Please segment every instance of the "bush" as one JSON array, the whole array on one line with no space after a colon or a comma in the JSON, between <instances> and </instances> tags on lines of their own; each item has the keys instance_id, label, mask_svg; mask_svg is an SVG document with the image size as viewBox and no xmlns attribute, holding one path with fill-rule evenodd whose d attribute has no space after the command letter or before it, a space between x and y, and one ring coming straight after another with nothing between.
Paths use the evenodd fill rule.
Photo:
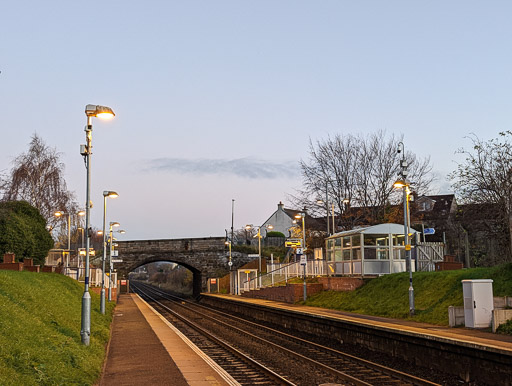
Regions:
<instances>
[{"instance_id":1,"label":"bush","mask_svg":"<svg viewBox=\"0 0 512 386\"><path fill-rule=\"evenodd\" d=\"M508 320L507 322L499 326L496 331L497 333L502 334L508 335L512 335L512 320Z\"/></svg>"},{"instance_id":2,"label":"bush","mask_svg":"<svg viewBox=\"0 0 512 386\"><path fill-rule=\"evenodd\" d=\"M48 252L53 246L54 242L46 228L46 221L40 214L39 210L24 201L9 201L5 202L0 202L0 255L10 251L15 254L17 259L24 258L34 258L34 263L43 265Z\"/></svg>"},{"instance_id":3,"label":"bush","mask_svg":"<svg viewBox=\"0 0 512 386\"><path fill-rule=\"evenodd\" d=\"M266 234L266 237L274 237L285 238L285 235L281 232L275 231L271 231Z\"/></svg>"}]
</instances>

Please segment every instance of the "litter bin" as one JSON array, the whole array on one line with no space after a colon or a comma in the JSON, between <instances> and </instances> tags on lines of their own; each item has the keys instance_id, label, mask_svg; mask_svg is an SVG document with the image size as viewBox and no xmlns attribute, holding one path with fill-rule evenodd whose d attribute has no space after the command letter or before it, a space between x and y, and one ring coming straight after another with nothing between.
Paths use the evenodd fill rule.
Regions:
<instances>
[{"instance_id":1,"label":"litter bin","mask_svg":"<svg viewBox=\"0 0 512 386\"><path fill-rule=\"evenodd\" d=\"M493 280L489 279L481 279L479 280L462 280L463 289L464 307L465 326L471 328L487 328L491 325L493 308L493 295L492 286Z\"/></svg>"}]
</instances>

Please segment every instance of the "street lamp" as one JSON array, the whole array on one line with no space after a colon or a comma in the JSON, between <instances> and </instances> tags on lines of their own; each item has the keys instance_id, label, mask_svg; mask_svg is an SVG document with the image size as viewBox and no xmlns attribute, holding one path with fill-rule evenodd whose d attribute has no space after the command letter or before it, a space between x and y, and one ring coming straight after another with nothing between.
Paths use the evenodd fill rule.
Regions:
<instances>
[{"instance_id":1,"label":"street lamp","mask_svg":"<svg viewBox=\"0 0 512 386\"><path fill-rule=\"evenodd\" d=\"M257 230L257 234L256 236L258 239L258 251L259 271L259 286L260 288L262 284L261 279L262 266L261 265L261 226L256 226ZM267 229L273 229L273 227L270 223L264 226ZM244 227L248 230L255 227L251 224Z\"/></svg>"},{"instance_id":2,"label":"street lamp","mask_svg":"<svg viewBox=\"0 0 512 386\"><path fill-rule=\"evenodd\" d=\"M304 260L304 264L301 260L301 264L303 265L303 300L306 301L307 297L306 273L307 258L306 251L306 246L305 225L305 211L300 213L299 213L294 216L297 219L302 219L303 244L302 252L303 252L305 258Z\"/></svg>"},{"instance_id":3,"label":"street lamp","mask_svg":"<svg viewBox=\"0 0 512 386\"><path fill-rule=\"evenodd\" d=\"M302 219L302 224L303 242L303 247L304 253L306 250L306 244L305 225L305 212L300 212L302 213L299 213L294 216L296 220Z\"/></svg>"},{"instance_id":4,"label":"street lamp","mask_svg":"<svg viewBox=\"0 0 512 386\"><path fill-rule=\"evenodd\" d=\"M233 281L232 272L232 264L233 266L232 259L232 244L231 240L227 240L226 242L225 240L225 245L229 247L229 259L228 264L230 272L230 287L229 291L230 295L233 291L232 290L232 279Z\"/></svg>"},{"instance_id":5,"label":"street lamp","mask_svg":"<svg viewBox=\"0 0 512 386\"><path fill-rule=\"evenodd\" d=\"M67 214L67 247L68 253L69 255L70 247L70 214L62 211L58 211L54 213L55 216L59 218Z\"/></svg>"},{"instance_id":6,"label":"street lamp","mask_svg":"<svg viewBox=\"0 0 512 386\"><path fill-rule=\"evenodd\" d=\"M62 217L67 214L67 251L66 270L66 275L69 264L70 249L71 239L71 230L70 225L71 227L70 221L71 221L69 212L59 211L58 211L53 214L58 218ZM79 217L85 215L85 211L80 211L76 213Z\"/></svg>"},{"instance_id":7,"label":"street lamp","mask_svg":"<svg viewBox=\"0 0 512 386\"><path fill-rule=\"evenodd\" d=\"M113 231L112 228L120 226L121 225L117 222L110 222L109 225L109 278L108 299L109 303L112 299L112 254L113 238L113 234L112 236ZM119 230L118 233L124 234L126 232L123 230Z\"/></svg>"},{"instance_id":8,"label":"street lamp","mask_svg":"<svg viewBox=\"0 0 512 386\"><path fill-rule=\"evenodd\" d=\"M409 204L410 184L406 177L408 174L407 167L408 165L405 156L404 144L400 141L398 145L397 153L402 153L402 158L400 161L400 166L399 179L394 184L395 188L403 190L404 220L404 243L406 260L409 266L409 311L411 316L415 315L414 293L412 271L412 267L411 248L409 236Z\"/></svg>"},{"instance_id":9,"label":"street lamp","mask_svg":"<svg viewBox=\"0 0 512 386\"><path fill-rule=\"evenodd\" d=\"M92 230L90 226L90 210L91 206L90 195L91 162L92 148L92 117L105 118L110 118L115 115L111 108L105 106L93 105L86 105L85 112L87 119L87 124L85 128L86 138L86 144L80 146L80 154L84 157L86 168L86 199L85 210L87 235L86 244L86 259L85 264L84 293L82 298L81 329L81 340L84 345L89 345L90 341L91 300L89 289L89 261L90 251L89 253L90 239L92 236Z\"/></svg>"},{"instance_id":10,"label":"street lamp","mask_svg":"<svg viewBox=\"0 0 512 386\"><path fill-rule=\"evenodd\" d=\"M107 198L118 198L118 193L114 191L103 191L103 233L103 245L102 268L102 284L100 294L100 312L105 315L105 266L106 248L107 244L105 228L106 228L106 222L107 202Z\"/></svg>"}]
</instances>

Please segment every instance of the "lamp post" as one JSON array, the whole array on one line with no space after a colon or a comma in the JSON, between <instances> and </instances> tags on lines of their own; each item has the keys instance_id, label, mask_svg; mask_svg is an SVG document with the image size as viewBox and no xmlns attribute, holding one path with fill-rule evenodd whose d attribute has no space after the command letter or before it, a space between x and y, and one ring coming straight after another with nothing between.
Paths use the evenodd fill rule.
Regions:
<instances>
[{"instance_id":1,"label":"lamp post","mask_svg":"<svg viewBox=\"0 0 512 386\"><path fill-rule=\"evenodd\" d=\"M261 226L256 226L257 230L257 234L256 236L258 239L258 247L259 275L259 286L260 288L262 284L261 279L262 266L261 265ZM267 224L266 226L265 224L265 228L269 229L273 229L273 227L271 224ZM251 224L252 225L246 225L246 229L248 230L255 227Z\"/></svg>"},{"instance_id":2,"label":"lamp post","mask_svg":"<svg viewBox=\"0 0 512 386\"><path fill-rule=\"evenodd\" d=\"M112 271L113 265L112 261L113 245L113 234L112 236L113 230L111 228L116 227L121 225L117 222L110 222L109 225L109 279L108 298L108 302L112 301ZM118 233L124 234L126 232L123 230L119 230Z\"/></svg>"},{"instance_id":3,"label":"lamp post","mask_svg":"<svg viewBox=\"0 0 512 386\"><path fill-rule=\"evenodd\" d=\"M233 290L232 281L233 283L232 267L233 263L232 262L232 244L231 240L227 240L225 243L229 248L229 257L228 264L230 272L230 286L229 293L231 294L233 293L232 288Z\"/></svg>"},{"instance_id":4,"label":"lamp post","mask_svg":"<svg viewBox=\"0 0 512 386\"><path fill-rule=\"evenodd\" d=\"M67 274L67 272L69 265L70 250L72 249L70 248L71 242L71 227L70 220L71 222L70 212L58 211L54 213L54 215L59 218L65 216L63 215L67 215L67 252L66 265L66 269L65 273ZM85 215L85 211L80 211L76 213L79 217Z\"/></svg>"},{"instance_id":5,"label":"lamp post","mask_svg":"<svg viewBox=\"0 0 512 386\"><path fill-rule=\"evenodd\" d=\"M114 191L103 191L103 244L102 267L102 283L100 295L100 312L105 315L105 271L106 249L107 244L106 233L106 222L107 202L107 198L117 198L119 194Z\"/></svg>"},{"instance_id":6,"label":"lamp post","mask_svg":"<svg viewBox=\"0 0 512 386\"><path fill-rule=\"evenodd\" d=\"M402 188L403 192L404 218L404 239L405 255L408 266L409 274L409 311L411 316L415 315L414 293L412 271L412 267L411 248L409 236L409 226L410 228L409 219L409 202L410 184L406 177L408 173L407 168L408 165L405 156L404 144L400 141L398 145L397 153L402 153L402 158L400 161L400 166L399 179L394 184L394 188Z\"/></svg>"},{"instance_id":7,"label":"lamp post","mask_svg":"<svg viewBox=\"0 0 512 386\"><path fill-rule=\"evenodd\" d=\"M90 210L91 206L90 195L91 162L92 148L92 117L107 118L115 115L111 108L97 105L86 105L85 112L87 119L87 124L85 128L86 138L86 144L80 146L80 154L84 157L86 168L86 199L85 210L87 235L86 244L86 259L85 264L84 293L82 298L81 321L81 340L84 345L89 345L90 341L91 298L89 292L89 253L90 239L92 235L92 230L90 226Z\"/></svg>"},{"instance_id":8,"label":"lamp post","mask_svg":"<svg viewBox=\"0 0 512 386\"><path fill-rule=\"evenodd\" d=\"M306 246L305 225L305 210L304 212L296 214L294 217L297 219L302 219L303 244L302 251L305 257L304 262L301 261L301 265L303 265L303 299L305 302L307 298L307 294L306 273L306 267L307 263Z\"/></svg>"},{"instance_id":9,"label":"lamp post","mask_svg":"<svg viewBox=\"0 0 512 386\"><path fill-rule=\"evenodd\" d=\"M62 211L58 211L54 213L55 216L59 218L65 215L67 215L67 249L69 253L70 247L70 214Z\"/></svg>"}]
</instances>

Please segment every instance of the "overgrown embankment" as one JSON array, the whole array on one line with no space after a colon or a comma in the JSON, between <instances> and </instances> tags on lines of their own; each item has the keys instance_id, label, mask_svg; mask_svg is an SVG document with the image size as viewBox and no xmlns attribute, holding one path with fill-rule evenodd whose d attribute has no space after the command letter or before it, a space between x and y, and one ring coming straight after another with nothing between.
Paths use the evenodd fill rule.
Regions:
<instances>
[{"instance_id":1,"label":"overgrown embankment","mask_svg":"<svg viewBox=\"0 0 512 386\"><path fill-rule=\"evenodd\" d=\"M413 283L415 298L416 316L409 317L409 300L408 296L409 280L409 273L385 275L375 279L369 279L365 285L353 292L341 292L327 291L308 298L306 305L316 306L341 310L364 314L382 316L394 318L408 319L440 325L448 325L448 306L463 306L463 297L461 280L468 279L492 279L494 296L512 296L512 263L495 267L436 272L419 272L413 274Z\"/></svg>"},{"instance_id":2,"label":"overgrown embankment","mask_svg":"<svg viewBox=\"0 0 512 386\"><path fill-rule=\"evenodd\" d=\"M67 277L57 274L7 271L0 271L0 385L60 385L69 384L92 385L99 379L105 354L105 347L109 338L109 331L114 303L107 304L107 312L103 316L99 311L99 296L92 293L91 318L91 337L89 346L84 346L81 342L80 330L81 326L81 301L83 293L83 285Z\"/></svg>"}]
</instances>

